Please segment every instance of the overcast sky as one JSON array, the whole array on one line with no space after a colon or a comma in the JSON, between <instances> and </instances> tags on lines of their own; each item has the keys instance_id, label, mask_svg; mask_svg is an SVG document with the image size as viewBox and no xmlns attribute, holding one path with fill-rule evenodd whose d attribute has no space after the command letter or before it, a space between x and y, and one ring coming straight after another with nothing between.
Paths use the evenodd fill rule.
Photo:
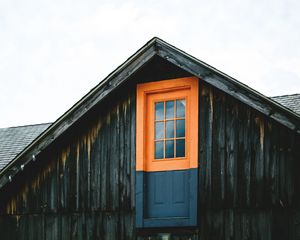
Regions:
<instances>
[{"instance_id":1,"label":"overcast sky","mask_svg":"<svg viewBox=\"0 0 300 240\"><path fill-rule=\"evenodd\" d=\"M178 0L166 1L150 1L52 0L0 0L0 127L4 127L49 122L53 122L106 76L149 40L153 37L157 36L242 82L268 96L300 93L300 0L253 0L219 1L215 0L203 1Z\"/></svg>"}]
</instances>

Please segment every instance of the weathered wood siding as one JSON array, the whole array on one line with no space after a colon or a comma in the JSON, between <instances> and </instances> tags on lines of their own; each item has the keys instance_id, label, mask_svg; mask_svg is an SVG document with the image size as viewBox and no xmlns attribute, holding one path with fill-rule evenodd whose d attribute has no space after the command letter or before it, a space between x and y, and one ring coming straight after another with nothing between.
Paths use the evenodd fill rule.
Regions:
<instances>
[{"instance_id":1,"label":"weathered wood siding","mask_svg":"<svg viewBox=\"0 0 300 240\"><path fill-rule=\"evenodd\" d=\"M37 158L35 162L25 170L18 179L14 179L8 191L1 193L1 206L0 227L1 239L131 239L135 239L134 224L134 214L135 154L135 91L134 87L128 95L119 97L115 95L92 112L89 117L73 128L73 132L68 133L45 153ZM7 202L2 200L6 198Z\"/></svg>"},{"instance_id":2,"label":"weathered wood siding","mask_svg":"<svg viewBox=\"0 0 300 240\"><path fill-rule=\"evenodd\" d=\"M225 94L207 85L202 85L200 92L200 144L199 149L200 157L199 161L200 169L199 179L200 207L200 235L205 239L299 239L299 194L300 144L299 135L275 122Z\"/></svg>"},{"instance_id":3,"label":"weathered wood siding","mask_svg":"<svg viewBox=\"0 0 300 240\"><path fill-rule=\"evenodd\" d=\"M284 239L300 239L300 217L299 204L300 176L299 172L300 166L300 140L299 135L222 92L202 82L200 86L199 151L199 227L195 229L168 229L160 231L171 232L174 239L212 239L216 240L249 239L275 240ZM149 231L141 231L141 239L158 239L157 234L159 230L149 235Z\"/></svg>"},{"instance_id":4,"label":"weathered wood siding","mask_svg":"<svg viewBox=\"0 0 300 240\"><path fill-rule=\"evenodd\" d=\"M150 239L159 239L157 233L169 231L174 239L300 239L300 197L299 193L300 187L300 138L293 132L218 90L201 82L199 94L200 107L199 130L199 228L191 228L136 230L135 225L135 85L127 86L117 91L90 112L42 154L16 178L0 193L0 227L1 239ZM149 81L156 72L145 77L145 81ZM141 78L142 74L138 73L132 83Z\"/></svg>"}]
</instances>

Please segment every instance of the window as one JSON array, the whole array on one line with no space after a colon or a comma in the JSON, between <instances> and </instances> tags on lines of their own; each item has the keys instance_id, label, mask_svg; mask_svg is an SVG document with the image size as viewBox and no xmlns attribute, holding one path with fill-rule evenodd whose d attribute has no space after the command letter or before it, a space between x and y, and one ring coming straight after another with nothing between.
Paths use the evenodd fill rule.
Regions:
<instances>
[{"instance_id":1,"label":"window","mask_svg":"<svg viewBox=\"0 0 300 240\"><path fill-rule=\"evenodd\" d=\"M156 171L195 168L199 165L197 157L198 149L198 79L194 77L187 78L181 78L173 80L167 80L142 84L138 84L137 89L137 158L137 170Z\"/></svg>"},{"instance_id":2,"label":"window","mask_svg":"<svg viewBox=\"0 0 300 240\"><path fill-rule=\"evenodd\" d=\"M185 121L185 115L186 99L175 99L173 100L161 101L155 102L155 110L154 129L155 133L154 144L154 159L168 160L172 158L178 158L185 157L185 128L186 130Z\"/></svg>"},{"instance_id":3,"label":"window","mask_svg":"<svg viewBox=\"0 0 300 240\"><path fill-rule=\"evenodd\" d=\"M193 226L196 224L197 208L197 180L198 158L198 79L194 77L183 78L138 84L137 89L136 164L136 222L138 227L185 226Z\"/></svg>"}]
</instances>

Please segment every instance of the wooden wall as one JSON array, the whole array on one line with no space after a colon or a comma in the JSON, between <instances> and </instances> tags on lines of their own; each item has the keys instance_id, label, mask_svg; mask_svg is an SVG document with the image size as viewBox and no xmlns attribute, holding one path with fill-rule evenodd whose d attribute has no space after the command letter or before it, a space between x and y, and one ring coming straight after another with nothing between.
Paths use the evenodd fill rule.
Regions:
<instances>
[{"instance_id":1,"label":"wooden wall","mask_svg":"<svg viewBox=\"0 0 300 240\"><path fill-rule=\"evenodd\" d=\"M200 228L201 236L205 239L299 239L299 192L300 146L300 138L292 131L278 124L220 91L203 84L200 93L200 144L199 148L200 156L199 162L200 166L199 183L200 203Z\"/></svg>"},{"instance_id":2,"label":"wooden wall","mask_svg":"<svg viewBox=\"0 0 300 240\"><path fill-rule=\"evenodd\" d=\"M137 78L132 80L133 85L124 86L99 105L67 133L61 137L32 163L0 193L0 227L1 239L159 239L158 233L171 233L172 239L300 239L299 186L300 138L292 131L278 124L229 96L201 82L199 96L200 106L199 129L199 228L189 228L135 230L135 87L134 82L142 77L139 72ZM177 76L182 77L186 73L182 73Z\"/></svg>"},{"instance_id":3,"label":"wooden wall","mask_svg":"<svg viewBox=\"0 0 300 240\"><path fill-rule=\"evenodd\" d=\"M134 190L135 180L135 92L134 87L128 96L118 97L119 92L109 100L111 107L107 108L108 101L100 106L91 113L88 118L84 119L69 133L61 139L27 168L18 179L14 179L7 191L1 193L0 233L6 234L0 239L131 239L135 237L134 218L135 194Z\"/></svg>"}]
</instances>

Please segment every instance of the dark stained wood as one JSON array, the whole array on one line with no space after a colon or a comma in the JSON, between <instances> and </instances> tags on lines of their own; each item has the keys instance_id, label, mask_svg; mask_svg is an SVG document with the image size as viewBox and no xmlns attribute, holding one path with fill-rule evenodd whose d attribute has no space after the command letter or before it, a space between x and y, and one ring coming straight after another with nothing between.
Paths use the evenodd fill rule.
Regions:
<instances>
[{"instance_id":1,"label":"dark stained wood","mask_svg":"<svg viewBox=\"0 0 300 240\"><path fill-rule=\"evenodd\" d=\"M231 96L200 80L199 103L199 202L199 222L197 227L191 228L144 229L135 230L135 162L136 110L135 85L144 74L137 72L132 79L114 94L104 100L93 108L82 118L36 157L36 161L32 161L8 184L4 186L0 192L0 225L1 239L159 239L160 233L170 233L173 239L267 239L299 239L300 233L300 173L300 139L299 134L268 117ZM151 81L151 71L157 79L156 67L160 67L155 64L145 70L147 81ZM169 75L164 73L165 78L172 77L175 71L180 76L187 74L177 69Z\"/></svg>"},{"instance_id":2,"label":"dark stained wood","mask_svg":"<svg viewBox=\"0 0 300 240\"><path fill-rule=\"evenodd\" d=\"M195 75L216 88L223 91L251 107L300 134L299 116L283 108L275 102L263 96L246 86L232 78L206 64L188 55L165 42L157 38L153 38L119 67L109 75L83 98L53 124L24 151L8 166L6 170L1 172L0 177L0 188L7 184L22 168L28 164L47 147L53 143L56 139L70 128L81 118L101 101L110 95L114 96L117 88L141 70L142 67L158 56L166 60L169 64L164 64L169 66L173 64L182 70L169 75L179 77L182 72ZM166 79L164 72L169 70L162 67L155 73L151 74L152 80L157 80L157 75ZM145 75L144 80L148 81L150 78Z\"/></svg>"},{"instance_id":3,"label":"dark stained wood","mask_svg":"<svg viewBox=\"0 0 300 240\"><path fill-rule=\"evenodd\" d=\"M226 192L226 201L225 205L228 207L237 206L237 189L238 183L236 180L238 177L238 173L237 169L238 165L237 159L238 147L238 136L239 132L235 129L238 125L238 107L236 103L231 99L226 100L226 126L225 133L226 139L225 137L226 145L226 170L225 177L226 177L225 181L226 187L225 186Z\"/></svg>"},{"instance_id":4,"label":"dark stained wood","mask_svg":"<svg viewBox=\"0 0 300 240\"><path fill-rule=\"evenodd\" d=\"M201 207L199 211L201 215L202 208L210 207L212 203L213 196L212 195L212 137L213 115L213 93L211 87L205 88L200 88L199 107L200 105L199 118L199 139L200 137L199 144L199 185L198 183L200 193L200 197L199 199Z\"/></svg>"},{"instance_id":5,"label":"dark stained wood","mask_svg":"<svg viewBox=\"0 0 300 240\"><path fill-rule=\"evenodd\" d=\"M168 61L190 73L200 78L204 81L217 88L218 89L223 91L249 106L279 122L284 125L293 130L300 132L299 117L292 113L282 109L278 108L278 104L263 96L246 86L234 79L203 62L202 62L179 50L163 41L159 40L157 43L157 54Z\"/></svg>"},{"instance_id":6,"label":"dark stained wood","mask_svg":"<svg viewBox=\"0 0 300 240\"><path fill-rule=\"evenodd\" d=\"M32 155L37 156L58 137L69 128L89 110L90 110L107 96L120 85L124 82L142 66L148 62L155 54L154 47L152 44L154 40L142 48L122 65L113 72L106 78L81 100L77 103L65 114L53 124L36 140L21 155L17 157L11 165L10 170L0 175L0 188L9 182L9 177L13 178L20 170L22 165L26 166L32 159Z\"/></svg>"}]
</instances>

